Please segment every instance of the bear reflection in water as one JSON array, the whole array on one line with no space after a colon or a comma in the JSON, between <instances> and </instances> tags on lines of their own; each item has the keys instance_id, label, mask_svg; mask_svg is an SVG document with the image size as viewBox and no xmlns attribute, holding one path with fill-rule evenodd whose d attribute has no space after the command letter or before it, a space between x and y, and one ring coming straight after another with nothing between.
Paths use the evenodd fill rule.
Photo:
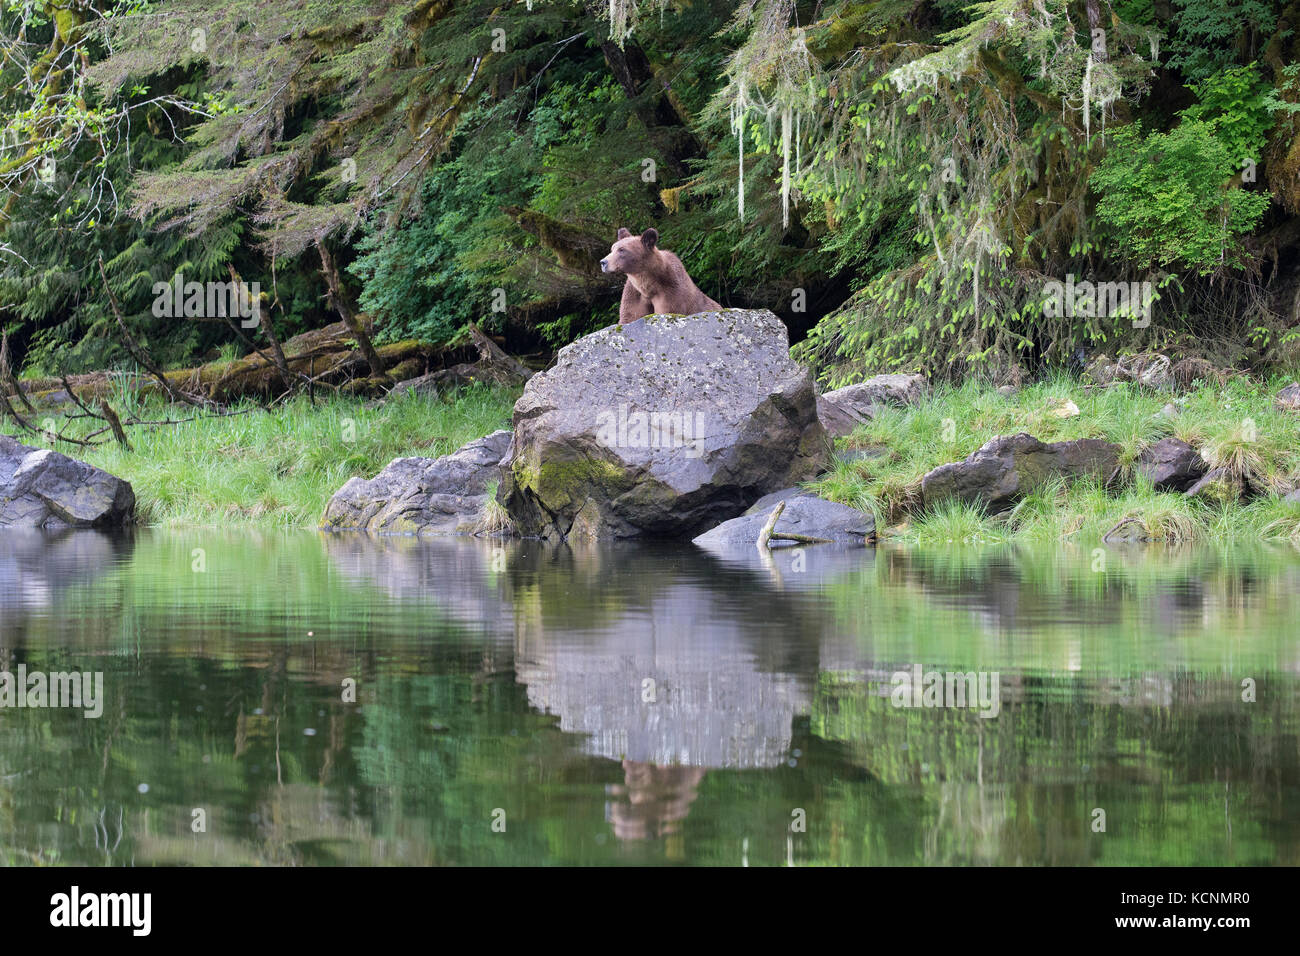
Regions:
<instances>
[{"instance_id":1,"label":"bear reflection in water","mask_svg":"<svg viewBox=\"0 0 1300 956\"><path fill-rule=\"evenodd\" d=\"M660 766L643 762L624 760L622 764L625 783L607 787L606 817L618 839L628 841L653 839L670 835L678 831L698 793L699 786L706 774L705 768L686 766Z\"/></svg>"}]
</instances>

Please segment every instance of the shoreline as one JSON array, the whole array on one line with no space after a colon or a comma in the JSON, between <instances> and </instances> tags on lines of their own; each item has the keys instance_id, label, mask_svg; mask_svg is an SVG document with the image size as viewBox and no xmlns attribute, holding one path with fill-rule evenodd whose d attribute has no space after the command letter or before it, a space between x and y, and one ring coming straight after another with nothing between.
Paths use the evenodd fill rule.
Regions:
<instances>
[{"instance_id":1,"label":"shoreline","mask_svg":"<svg viewBox=\"0 0 1300 956\"><path fill-rule=\"evenodd\" d=\"M1102 545L1104 535L1126 521L1125 539L1171 543L1229 540L1300 540L1300 505L1283 499L1300 481L1300 412L1276 405L1274 397L1289 379L1259 381L1243 378L1171 392L1122 383L1101 387L1062 375L1009 391L978 383L942 384L910 406L878 406L873 419L837 441L833 469L803 486L827 499L875 514L880 543L974 545L1049 541ZM326 503L351 477L371 478L396 457L435 458L508 424L518 390L474 386L445 401L414 395L395 396L379 407L362 399L294 400L269 413L204 419L135 432L132 453L108 443L94 448L55 448L131 482L139 503L137 527L149 529L250 529L319 530ZM1021 432L1047 442L1100 438L1119 446L1119 474L1106 485L1093 479L1049 480L1001 514L989 514L974 505L951 501L930 509L917 505L920 477L941 465L961 461L992 438ZM1191 498L1180 492L1158 491L1133 468L1142 449L1163 438L1176 438L1196 448L1210 468L1226 467L1256 492L1241 500L1221 487ZM30 443L33 438L6 422L3 432Z\"/></svg>"},{"instance_id":2,"label":"shoreline","mask_svg":"<svg viewBox=\"0 0 1300 956\"><path fill-rule=\"evenodd\" d=\"M182 424L133 429L131 452L111 442L91 449L59 444L53 449L132 483L137 499L136 527L221 530L233 528L309 530L317 528L328 499L354 475L372 476L396 457L439 457L509 422L517 391L475 385L462 389L450 403L415 395L394 395L379 406L363 398L333 397L312 403L303 395L270 411L201 418ZM155 398L129 404L121 402L123 413L140 411L142 417L155 417L165 406ZM0 430L29 446L52 447L6 420Z\"/></svg>"}]
</instances>

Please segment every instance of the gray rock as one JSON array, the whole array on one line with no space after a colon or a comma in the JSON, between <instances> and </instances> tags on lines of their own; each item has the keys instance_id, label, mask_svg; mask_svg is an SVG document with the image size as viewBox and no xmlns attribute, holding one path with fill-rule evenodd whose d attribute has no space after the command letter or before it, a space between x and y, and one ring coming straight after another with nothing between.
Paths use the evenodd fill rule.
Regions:
<instances>
[{"instance_id":1,"label":"gray rock","mask_svg":"<svg viewBox=\"0 0 1300 956\"><path fill-rule=\"evenodd\" d=\"M1132 382L1155 389L1172 389L1175 383L1171 360L1165 355L1153 352L1124 356L1117 361L1104 354L1096 356L1085 369L1084 376L1097 384L1105 386L1120 382Z\"/></svg>"},{"instance_id":2,"label":"gray rock","mask_svg":"<svg viewBox=\"0 0 1300 956\"><path fill-rule=\"evenodd\" d=\"M1293 382L1280 390L1275 397L1274 401L1277 406L1284 409L1293 410L1300 409L1300 383Z\"/></svg>"},{"instance_id":3,"label":"gray rock","mask_svg":"<svg viewBox=\"0 0 1300 956\"><path fill-rule=\"evenodd\" d=\"M818 418L830 437L835 438L842 437L850 434L864 421L870 419L853 415L847 410L827 400L824 395L818 395L816 400Z\"/></svg>"},{"instance_id":4,"label":"gray rock","mask_svg":"<svg viewBox=\"0 0 1300 956\"><path fill-rule=\"evenodd\" d=\"M929 390L928 380L921 374L887 374L875 376L863 382L826 393L818 397L818 415L830 435L837 438L851 433L858 425L871 420L879 407L887 405L904 406L917 404Z\"/></svg>"},{"instance_id":5,"label":"gray rock","mask_svg":"<svg viewBox=\"0 0 1300 956\"><path fill-rule=\"evenodd\" d=\"M0 435L0 527L37 528L51 530L74 528L116 528L131 524L134 519L135 496L129 483L92 466L48 449L39 449L23 445L7 435Z\"/></svg>"},{"instance_id":6,"label":"gray rock","mask_svg":"<svg viewBox=\"0 0 1300 956\"><path fill-rule=\"evenodd\" d=\"M808 489L797 486L776 491L762 497L752 505L743 514L747 516L760 513L767 515L777 503L797 497L815 497L815 493Z\"/></svg>"},{"instance_id":7,"label":"gray rock","mask_svg":"<svg viewBox=\"0 0 1300 956\"><path fill-rule=\"evenodd\" d=\"M1006 510L1022 497L1052 478L1096 477L1108 482L1118 467L1119 446L1096 439L1084 439L1047 444L1025 433L994 438L961 462L942 465L922 477L922 500L926 508L952 498L970 503L985 505L992 513Z\"/></svg>"},{"instance_id":8,"label":"gray rock","mask_svg":"<svg viewBox=\"0 0 1300 956\"><path fill-rule=\"evenodd\" d=\"M1150 480L1157 491L1186 491L1205 475L1209 466L1194 447L1175 438L1165 438L1143 449L1134 462L1135 470Z\"/></svg>"},{"instance_id":9,"label":"gray rock","mask_svg":"<svg viewBox=\"0 0 1300 956\"><path fill-rule=\"evenodd\" d=\"M742 548L754 549L760 533L777 503L784 499L786 505L773 530L826 539L841 546L862 546L867 538L874 536L875 524L873 516L853 508L793 489L786 490L794 493L764 506L763 510L752 509L744 515L727 521L694 539L693 543L707 551L722 553ZM771 542L775 548L799 545L795 542L778 541Z\"/></svg>"},{"instance_id":10,"label":"gray rock","mask_svg":"<svg viewBox=\"0 0 1300 956\"><path fill-rule=\"evenodd\" d=\"M1283 498L1283 502L1290 504L1300 504L1300 487L1287 493Z\"/></svg>"},{"instance_id":11,"label":"gray rock","mask_svg":"<svg viewBox=\"0 0 1300 956\"><path fill-rule=\"evenodd\" d=\"M501 477L499 464L509 449L510 431L501 430L469 443L451 454L436 459L420 458L396 458L372 479L352 478L330 499L321 522L324 530L357 530L383 534L442 534L473 533L478 517L488 500L487 486Z\"/></svg>"},{"instance_id":12,"label":"gray rock","mask_svg":"<svg viewBox=\"0 0 1300 956\"><path fill-rule=\"evenodd\" d=\"M1174 380L1171 361L1167 356L1157 354L1153 356L1145 357L1143 362L1133 365L1133 372L1139 384L1152 388L1163 389L1173 388Z\"/></svg>"},{"instance_id":13,"label":"gray rock","mask_svg":"<svg viewBox=\"0 0 1300 956\"><path fill-rule=\"evenodd\" d=\"M1095 356L1089 362L1083 372L1083 377L1094 384L1102 386L1109 386L1120 379L1119 367L1111 357L1103 353Z\"/></svg>"},{"instance_id":14,"label":"gray rock","mask_svg":"<svg viewBox=\"0 0 1300 956\"><path fill-rule=\"evenodd\" d=\"M1220 467L1208 471L1185 492L1185 496L1211 500L1234 501L1247 494L1250 489L1246 482L1225 468Z\"/></svg>"},{"instance_id":15,"label":"gray rock","mask_svg":"<svg viewBox=\"0 0 1300 956\"><path fill-rule=\"evenodd\" d=\"M691 535L740 513L761 496L815 476L830 463L830 440L817 417L814 385L808 371L791 360L786 327L768 311L722 310L687 316L656 315L628 325L609 327L562 348L554 367L531 378L514 410L514 442L498 496L521 534L553 538L612 538Z\"/></svg>"}]
</instances>

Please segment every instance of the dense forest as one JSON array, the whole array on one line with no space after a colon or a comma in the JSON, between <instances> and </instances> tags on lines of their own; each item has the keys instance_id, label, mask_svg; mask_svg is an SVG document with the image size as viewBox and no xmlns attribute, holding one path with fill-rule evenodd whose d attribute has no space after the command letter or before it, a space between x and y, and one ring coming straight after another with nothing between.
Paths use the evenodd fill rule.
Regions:
<instances>
[{"instance_id":1,"label":"dense forest","mask_svg":"<svg viewBox=\"0 0 1300 956\"><path fill-rule=\"evenodd\" d=\"M159 282L255 281L281 339L339 321L373 330L377 345L411 339L455 344L474 322L516 352L549 350L615 320L621 282L597 267L618 228L656 227L705 292L725 305L772 309L788 323L797 353L829 385L892 368L1004 380L1077 363L1091 351L1163 348L1241 369L1291 365L1300 270L1300 75L1294 54L1300 5L1269 0L873 0L608 0L229 0L0 0L0 317L14 365L32 377L131 365L114 311L165 366L247 352L232 323L157 316ZM1149 321L1092 307L1045 309L1044 288L1082 282L1149 283L1155 297Z\"/></svg>"}]
</instances>

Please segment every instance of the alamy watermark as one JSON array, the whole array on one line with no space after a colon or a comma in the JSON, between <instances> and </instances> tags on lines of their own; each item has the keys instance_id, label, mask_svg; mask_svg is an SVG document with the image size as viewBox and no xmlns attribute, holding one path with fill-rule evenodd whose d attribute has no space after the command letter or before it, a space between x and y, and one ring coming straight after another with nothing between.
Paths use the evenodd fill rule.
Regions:
<instances>
[{"instance_id":1,"label":"alamy watermark","mask_svg":"<svg viewBox=\"0 0 1300 956\"><path fill-rule=\"evenodd\" d=\"M1133 328L1147 328L1151 321L1152 304L1156 297L1154 283L1149 281L1135 282L1076 282L1074 274L1069 273L1064 283L1057 280L1048 281L1043 288L1043 314L1051 318L1068 317L1096 318L1101 317L1114 317L1131 318Z\"/></svg>"},{"instance_id":2,"label":"alamy watermark","mask_svg":"<svg viewBox=\"0 0 1300 956\"><path fill-rule=\"evenodd\" d=\"M69 892L53 894L50 899L51 909L49 920L51 926L57 928L82 928L86 927L105 928L129 928L136 937L148 936L151 931L151 916L152 894L147 892L100 893L82 892L78 885L72 885Z\"/></svg>"},{"instance_id":3,"label":"alamy watermark","mask_svg":"<svg viewBox=\"0 0 1300 956\"><path fill-rule=\"evenodd\" d=\"M893 689L890 696L894 707L922 707L926 708L955 707L979 708L981 718L996 717L1000 711L1000 672L953 672L923 671L921 664L914 664L910 671L897 671L892 676Z\"/></svg>"},{"instance_id":4,"label":"alamy watermark","mask_svg":"<svg viewBox=\"0 0 1300 956\"><path fill-rule=\"evenodd\" d=\"M28 671L25 664L19 664L15 673L7 670L0 671L0 708L73 708L82 709L86 718L97 719L103 715L103 672L56 672Z\"/></svg>"},{"instance_id":5,"label":"alamy watermark","mask_svg":"<svg viewBox=\"0 0 1300 956\"><path fill-rule=\"evenodd\" d=\"M603 410L597 413L597 440L609 448L686 448L686 457L697 458L703 456L705 435L705 414L701 412L629 411L630 405L620 404L617 410Z\"/></svg>"},{"instance_id":6,"label":"alamy watermark","mask_svg":"<svg viewBox=\"0 0 1300 956\"><path fill-rule=\"evenodd\" d=\"M151 314L159 318L239 318L241 328L254 328L260 324L261 291L259 282L246 283L234 281L186 282L183 273L178 272L171 282L161 281L154 283L152 290L154 297Z\"/></svg>"}]
</instances>

